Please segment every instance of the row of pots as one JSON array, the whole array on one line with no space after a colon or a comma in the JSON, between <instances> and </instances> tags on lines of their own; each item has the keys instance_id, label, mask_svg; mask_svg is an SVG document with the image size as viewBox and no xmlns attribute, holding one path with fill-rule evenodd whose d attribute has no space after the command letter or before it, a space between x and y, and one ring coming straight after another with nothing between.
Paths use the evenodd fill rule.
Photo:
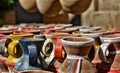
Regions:
<instances>
[{"instance_id":1,"label":"row of pots","mask_svg":"<svg viewBox=\"0 0 120 73\"><path fill-rule=\"evenodd\" d=\"M1 35L1 40L2 42L5 37L4 48L1 52L1 59L0 61L8 67L9 71L10 72L14 71L15 73L18 72L22 72L34 70L34 71L39 72L45 71L49 73L49 72L70 73L95 73L98 71L98 73L102 73L105 72L107 73L112 71L116 71L116 73L118 73L120 67L117 66L119 63L118 59L119 55L119 39L120 35L115 33L118 33L118 29L117 32L113 30L100 30L100 27L89 27L81 26L71 27L68 25L64 26L64 29L54 29L56 28L50 25L49 28L49 29L44 28L40 29L31 27L23 28L20 30L12 30L12 35L10 32L10 35ZM59 28L62 28L63 26L58 25ZM111 47L111 45L115 45L113 44L117 45ZM31 73L36 73L34 72L32 71ZM36 31L37 29L37 33L35 32L33 32ZM27 32L24 31L28 30L27 31ZM34 31L30 31L33 30L35 30ZM97 67L98 70L96 70ZM102 67L104 66L105 68ZM9 38L9 42L8 40Z\"/></svg>"}]
</instances>

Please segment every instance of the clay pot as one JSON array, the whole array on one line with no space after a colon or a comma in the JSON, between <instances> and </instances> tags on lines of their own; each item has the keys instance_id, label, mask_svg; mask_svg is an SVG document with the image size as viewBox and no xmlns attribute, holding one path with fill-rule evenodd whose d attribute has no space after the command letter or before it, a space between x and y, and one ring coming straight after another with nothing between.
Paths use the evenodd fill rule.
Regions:
<instances>
[{"instance_id":1,"label":"clay pot","mask_svg":"<svg viewBox=\"0 0 120 73\"><path fill-rule=\"evenodd\" d=\"M33 34L19 33L15 33L17 34L12 34L10 35L10 39L13 40L9 43L8 47L8 51L9 55L7 61L14 64L17 63L18 59L22 56L22 51L19 45L18 40L21 38L28 37L32 37L33 35Z\"/></svg>"},{"instance_id":2,"label":"clay pot","mask_svg":"<svg viewBox=\"0 0 120 73\"><path fill-rule=\"evenodd\" d=\"M60 4L59 0L48 0L50 1L42 0L36 0L37 7L40 12L46 16L52 16L52 17L57 15L62 8Z\"/></svg>"},{"instance_id":3,"label":"clay pot","mask_svg":"<svg viewBox=\"0 0 120 73\"><path fill-rule=\"evenodd\" d=\"M0 30L0 34L8 35L13 33L11 32L13 31L6 30Z\"/></svg>"},{"instance_id":4,"label":"clay pot","mask_svg":"<svg viewBox=\"0 0 120 73\"><path fill-rule=\"evenodd\" d=\"M45 39L39 38L22 38L24 39L20 39L19 42L20 45L22 49L23 53L22 57L21 57L17 63L14 68L16 68L14 69L18 71L31 70L36 70L43 69L47 69L48 67L47 63L45 62L43 57L41 56L43 55L40 55L41 50L43 46ZM39 61L40 62L37 61L38 59Z\"/></svg>"},{"instance_id":5,"label":"clay pot","mask_svg":"<svg viewBox=\"0 0 120 73\"><path fill-rule=\"evenodd\" d=\"M90 27L84 26L86 27L82 27L78 30L80 30L80 32L85 32L94 31L101 30L101 27Z\"/></svg>"},{"instance_id":6,"label":"clay pot","mask_svg":"<svg viewBox=\"0 0 120 73\"><path fill-rule=\"evenodd\" d=\"M64 37L68 37L70 35L67 33L53 33L53 35L51 37L52 40L54 45L54 56L56 60L56 62L54 64L56 68L59 68L63 62L66 57L66 54L61 42L61 39Z\"/></svg>"},{"instance_id":7,"label":"clay pot","mask_svg":"<svg viewBox=\"0 0 120 73\"><path fill-rule=\"evenodd\" d=\"M11 41L11 40L8 36L4 35L2 36L0 36L0 42L1 40L0 47L0 54L4 57L8 57L9 53L8 55L8 45Z\"/></svg>"},{"instance_id":8,"label":"clay pot","mask_svg":"<svg viewBox=\"0 0 120 73\"><path fill-rule=\"evenodd\" d=\"M27 27L23 27L21 31L26 33L30 33L35 34L35 35L40 34L41 30L40 32L40 29L36 28Z\"/></svg>"},{"instance_id":9,"label":"clay pot","mask_svg":"<svg viewBox=\"0 0 120 73\"><path fill-rule=\"evenodd\" d=\"M36 0L29 0L31 1L27 0L19 0L19 2L23 9L31 13L36 12L38 10L36 4Z\"/></svg>"},{"instance_id":10,"label":"clay pot","mask_svg":"<svg viewBox=\"0 0 120 73\"><path fill-rule=\"evenodd\" d=\"M59 30L55 30L55 32L60 33L68 33L72 34L72 32L76 31L73 29L68 30L70 29L66 30L68 29L61 29Z\"/></svg>"},{"instance_id":11,"label":"clay pot","mask_svg":"<svg viewBox=\"0 0 120 73\"><path fill-rule=\"evenodd\" d=\"M95 39L83 37L66 37L68 38L64 38L61 40L62 44L64 47L67 54L67 56L59 70L60 73L71 73L69 72L77 73L75 72L80 73L96 73L95 69L88 59L88 55L93 44L94 40Z\"/></svg>"},{"instance_id":12,"label":"clay pot","mask_svg":"<svg viewBox=\"0 0 120 73\"><path fill-rule=\"evenodd\" d=\"M93 0L60 0L60 2L64 10L70 13L75 14L80 14L88 9L92 1Z\"/></svg>"},{"instance_id":13,"label":"clay pot","mask_svg":"<svg viewBox=\"0 0 120 73\"><path fill-rule=\"evenodd\" d=\"M99 56L102 62L97 66L98 70L98 73L103 73L103 72L107 73L111 72L112 73L119 73L120 67L119 63L120 65L119 61L120 62L119 56L120 58L120 53L119 55L120 51L119 53L120 49L119 45L120 43L120 34L108 34L110 35L105 35L101 37L101 39L102 43L101 48L99 52Z\"/></svg>"},{"instance_id":14,"label":"clay pot","mask_svg":"<svg viewBox=\"0 0 120 73\"><path fill-rule=\"evenodd\" d=\"M93 46L93 49L91 51L91 57L94 53L95 55L95 56L93 60L92 61L92 62L95 66L100 63L101 63L101 61L98 55L98 52L100 48L101 43L102 43L100 39L100 35L101 36L108 33L108 32L101 30L97 31L95 31L83 32L82 36L86 37L90 37L95 39Z\"/></svg>"}]
</instances>

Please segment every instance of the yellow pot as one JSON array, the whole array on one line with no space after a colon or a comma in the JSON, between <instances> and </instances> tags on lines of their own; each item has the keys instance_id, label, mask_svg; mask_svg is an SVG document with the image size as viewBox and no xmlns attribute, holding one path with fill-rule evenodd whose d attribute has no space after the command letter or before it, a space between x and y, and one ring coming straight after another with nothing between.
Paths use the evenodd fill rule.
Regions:
<instances>
[{"instance_id":1,"label":"yellow pot","mask_svg":"<svg viewBox=\"0 0 120 73\"><path fill-rule=\"evenodd\" d=\"M26 33L28 34L24 33L26 34L23 33L21 34L11 34L10 37L12 41L12 42L9 43L8 47L8 51L9 55L7 59L7 60L9 63L13 63L16 64L19 59L22 55L22 51L19 45L19 41L18 41L20 38L31 37L34 35L32 34L30 34Z\"/></svg>"}]
</instances>

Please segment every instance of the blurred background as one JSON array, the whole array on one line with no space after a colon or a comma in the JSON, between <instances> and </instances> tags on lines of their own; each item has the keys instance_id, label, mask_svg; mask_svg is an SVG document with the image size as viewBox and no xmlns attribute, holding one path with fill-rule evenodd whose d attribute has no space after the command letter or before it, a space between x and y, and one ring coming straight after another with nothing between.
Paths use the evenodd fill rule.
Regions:
<instances>
[{"instance_id":1,"label":"blurred background","mask_svg":"<svg viewBox=\"0 0 120 73\"><path fill-rule=\"evenodd\" d=\"M116 28L120 28L120 0L93 0L91 5L88 10L81 14L80 17L80 24L76 24L79 25L95 26L101 26L103 28L112 29L118 27ZM11 25L16 24L17 24L17 22L16 17L17 17L16 13L16 9L15 8L17 7L16 4L18 1L19 0L1 0L0 3L0 26L2 26L4 24L8 25L7 24ZM48 20L50 19L45 19Z\"/></svg>"}]
</instances>

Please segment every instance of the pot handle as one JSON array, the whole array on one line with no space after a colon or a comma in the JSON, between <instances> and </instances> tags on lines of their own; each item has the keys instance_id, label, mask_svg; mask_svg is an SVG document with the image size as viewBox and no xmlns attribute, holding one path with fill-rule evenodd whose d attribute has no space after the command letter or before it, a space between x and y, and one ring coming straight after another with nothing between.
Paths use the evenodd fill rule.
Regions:
<instances>
[{"instance_id":1,"label":"pot handle","mask_svg":"<svg viewBox=\"0 0 120 73\"><path fill-rule=\"evenodd\" d=\"M109 60L108 62L106 55L107 55L107 51L109 50L107 50L110 44L111 43L105 43L101 44L101 45L98 53L100 58L103 62L109 63Z\"/></svg>"},{"instance_id":2,"label":"pot handle","mask_svg":"<svg viewBox=\"0 0 120 73\"><path fill-rule=\"evenodd\" d=\"M63 48L61 41L61 39L58 39L56 44L55 45L54 53L55 57L59 62L63 62L63 61L65 57L65 50Z\"/></svg>"},{"instance_id":3,"label":"pot handle","mask_svg":"<svg viewBox=\"0 0 120 73\"><path fill-rule=\"evenodd\" d=\"M18 41L16 42L11 42L8 46L8 53L11 55L15 55L17 50L16 46L18 45Z\"/></svg>"},{"instance_id":4,"label":"pot handle","mask_svg":"<svg viewBox=\"0 0 120 73\"><path fill-rule=\"evenodd\" d=\"M44 44L42 48L42 54L47 57L49 57L53 50L53 44L52 40L48 39L47 39Z\"/></svg>"}]
</instances>

